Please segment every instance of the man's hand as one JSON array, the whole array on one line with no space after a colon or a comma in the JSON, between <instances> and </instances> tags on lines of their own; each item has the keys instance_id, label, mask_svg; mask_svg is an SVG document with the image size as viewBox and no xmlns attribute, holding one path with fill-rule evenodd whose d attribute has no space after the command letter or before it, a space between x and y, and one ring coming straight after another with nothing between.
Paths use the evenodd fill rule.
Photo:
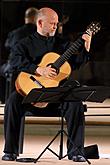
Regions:
<instances>
[{"instance_id":1,"label":"man's hand","mask_svg":"<svg viewBox=\"0 0 110 165\"><path fill-rule=\"evenodd\" d=\"M92 34L91 32L88 36L88 34L84 34L82 35L82 39L86 40L85 41L85 47L88 52L89 52L91 43Z\"/></svg>"},{"instance_id":2,"label":"man's hand","mask_svg":"<svg viewBox=\"0 0 110 165\"><path fill-rule=\"evenodd\" d=\"M36 69L36 73L37 73L42 76L53 79L54 78L57 76L56 70L55 69L50 66L52 65L50 65L46 67L39 67Z\"/></svg>"},{"instance_id":3,"label":"man's hand","mask_svg":"<svg viewBox=\"0 0 110 165\"><path fill-rule=\"evenodd\" d=\"M38 102L36 103L30 103L34 106L40 108L44 108L49 104L45 102Z\"/></svg>"}]
</instances>

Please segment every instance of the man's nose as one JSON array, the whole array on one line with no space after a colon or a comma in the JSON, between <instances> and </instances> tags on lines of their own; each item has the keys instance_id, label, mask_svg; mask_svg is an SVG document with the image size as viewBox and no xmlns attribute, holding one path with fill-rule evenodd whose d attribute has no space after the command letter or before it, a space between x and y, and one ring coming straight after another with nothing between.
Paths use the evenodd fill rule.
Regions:
<instances>
[{"instance_id":1,"label":"man's nose","mask_svg":"<svg viewBox=\"0 0 110 165\"><path fill-rule=\"evenodd\" d=\"M55 29L57 29L57 24L54 24L53 27Z\"/></svg>"}]
</instances>

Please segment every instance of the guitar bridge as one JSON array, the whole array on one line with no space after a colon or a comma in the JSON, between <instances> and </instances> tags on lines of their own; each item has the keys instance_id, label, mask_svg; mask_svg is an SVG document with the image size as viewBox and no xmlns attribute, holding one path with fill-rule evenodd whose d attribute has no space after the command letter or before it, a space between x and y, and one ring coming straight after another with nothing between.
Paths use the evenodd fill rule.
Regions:
<instances>
[{"instance_id":1,"label":"guitar bridge","mask_svg":"<svg viewBox=\"0 0 110 165\"><path fill-rule=\"evenodd\" d=\"M41 88L45 87L37 80L32 76L30 76L30 79L35 83Z\"/></svg>"}]
</instances>

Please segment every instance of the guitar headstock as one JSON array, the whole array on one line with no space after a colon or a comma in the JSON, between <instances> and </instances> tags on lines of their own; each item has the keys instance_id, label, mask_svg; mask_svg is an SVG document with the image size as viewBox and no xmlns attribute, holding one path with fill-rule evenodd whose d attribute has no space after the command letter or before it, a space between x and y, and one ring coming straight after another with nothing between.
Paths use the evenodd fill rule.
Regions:
<instances>
[{"instance_id":1,"label":"guitar headstock","mask_svg":"<svg viewBox=\"0 0 110 165\"><path fill-rule=\"evenodd\" d=\"M101 29L101 26L99 22L91 22L91 23L87 28L86 33L90 35L91 32L93 36L94 35Z\"/></svg>"}]
</instances>

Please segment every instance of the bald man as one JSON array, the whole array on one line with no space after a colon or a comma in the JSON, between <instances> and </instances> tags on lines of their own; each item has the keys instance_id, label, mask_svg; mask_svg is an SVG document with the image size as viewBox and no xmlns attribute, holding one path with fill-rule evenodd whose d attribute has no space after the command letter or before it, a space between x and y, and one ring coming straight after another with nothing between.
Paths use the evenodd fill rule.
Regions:
<instances>
[{"instance_id":1,"label":"bald man","mask_svg":"<svg viewBox=\"0 0 110 165\"><path fill-rule=\"evenodd\" d=\"M18 74L22 71L32 74L34 74L37 76L41 76L48 81L56 78L58 73L56 68L51 65L47 66L40 66L38 65L42 59L45 54L49 52L56 52L63 55L64 51L70 46L69 40L64 43L64 40L56 37L55 33L57 29L58 21L58 14L54 10L50 8L45 7L40 9L37 15L36 23L37 27L37 32L22 40L14 47L10 64L12 68L16 68L16 71ZM7 102L5 107L4 128L5 145L4 148L4 155L1 159L7 161L12 161L16 160L18 153L20 127L21 119L25 114L28 111L35 115L40 116L61 116L60 111L58 108L60 104L51 103L44 105L38 103L30 104L22 104L24 96L20 95L18 91L14 91L9 98ZM64 114L67 124L67 129L69 138L71 138L73 145L70 141L68 138L67 144L67 148L68 158L74 161L83 162L85 161L84 154L84 107L81 101L77 101L75 102L71 102L65 103L66 110L65 110ZM84 44L86 51L90 50L91 35L84 34L80 38L81 48ZM73 59L71 59L72 67L76 68L79 63L83 63L83 60L88 59L88 54L84 53L80 59L73 55ZM49 58L49 63L51 63L51 58ZM75 150L77 146L79 150ZM76 49L81 49L80 46ZM41 106L43 108L40 108L40 104Z\"/></svg>"}]
</instances>

